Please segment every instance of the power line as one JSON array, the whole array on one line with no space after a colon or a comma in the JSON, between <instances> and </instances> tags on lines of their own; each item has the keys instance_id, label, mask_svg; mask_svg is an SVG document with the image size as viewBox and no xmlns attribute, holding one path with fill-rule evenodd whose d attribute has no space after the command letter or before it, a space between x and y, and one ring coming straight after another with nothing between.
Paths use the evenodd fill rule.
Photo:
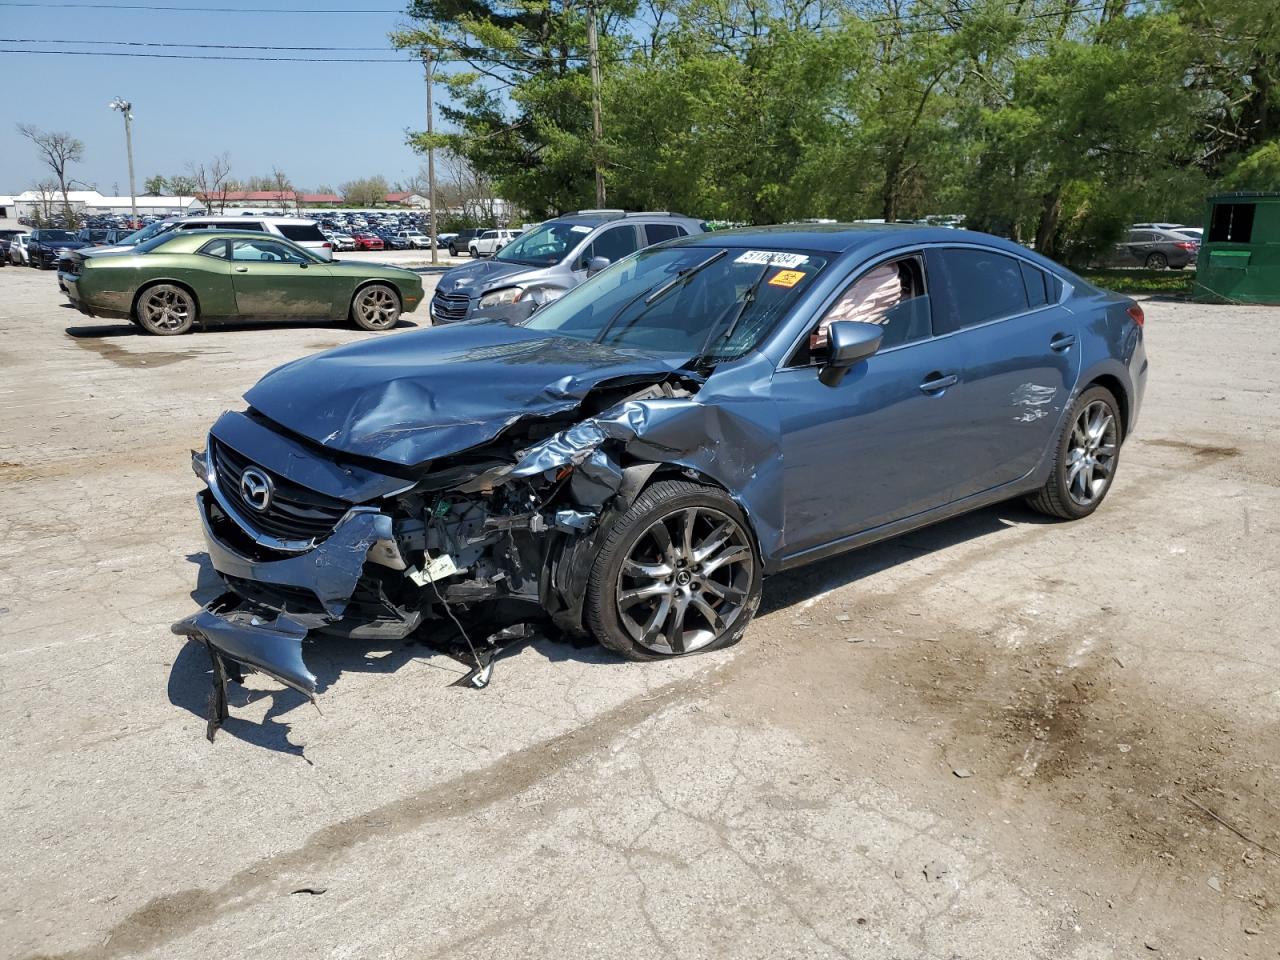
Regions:
<instances>
[{"instance_id":1,"label":"power line","mask_svg":"<svg viewBox=\"0 0 1280 960\"><path fill-rule=\"evenodd\" d=\"M99 40L41 39L14 39L0 38L0 43L27 44L121 46L146 47L234 50L292 51L334 51L355 52L359 51L386 52L390 49L386 45L373 47L311 46L291 46L187 43Z\"/></svg>"},{"instance_id":2,"label":"power line","mask_svg":"<svg viewBox=\"0 0 1280 960\"><path fill-rule=\"evenodd\" d=\"M401 8L314 9L300 8L277 8L193 7L144 4L96 4L76 2L12 2L8 0L0 0L0 7L47 8L67 8L97 10L138 10L157 11L256 14L262 13L359 15L364 14L402 14L406 12Z\"/></svg>"},{"instance_id":3,"label":"power line","mask_svg":"<svg viewBox=\"0 0 1280 960\"><path fill-rule=\"evenodd\" d=\"M0 49L0 54L35 55L54 55L58 56L150 58L178 60L239 61L318 63L420 63L416 58L379 59L369 58L282 57L149 53L117 51L73 51L34 49Z\"/></svg>"}]
</instances>

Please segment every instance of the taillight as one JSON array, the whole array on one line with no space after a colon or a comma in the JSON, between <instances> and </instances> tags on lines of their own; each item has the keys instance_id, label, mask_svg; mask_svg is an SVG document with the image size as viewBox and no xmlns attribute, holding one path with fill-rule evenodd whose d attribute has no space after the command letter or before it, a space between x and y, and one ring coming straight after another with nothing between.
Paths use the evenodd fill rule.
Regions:
<instances>
[{"instance_id":1,"label":"taillight","mask_svg":"<svg viewBox=\"0 0 1280 960\"><path fill-rule=\"evenodd\" d=\"M327 241L322 244L322 248L332 250L333 248L333 244Z\"/></svg>"},{"instance_id":2,"label":"taillight","mask_svg":"<svg viewBox=\"0 0 1280 960\"><path fill-rule=\"evenodd\" d=\"M1191 242L1178 242L1174 245L1182 250L1189 251L1197 249L1197 245Z\"/></svg>"},{"instance_id":3,"label":"taillight","mask_svg":"<svg viewBox=\"0 0 1280 960\"><path fill-rule=\"evenodd\" d=\"M1132 318L1138 327L1143 327L1145 322L1145 316L1140 304L1134 303L1126 309L1126 313Z\"/></svg>"}]
</instances>

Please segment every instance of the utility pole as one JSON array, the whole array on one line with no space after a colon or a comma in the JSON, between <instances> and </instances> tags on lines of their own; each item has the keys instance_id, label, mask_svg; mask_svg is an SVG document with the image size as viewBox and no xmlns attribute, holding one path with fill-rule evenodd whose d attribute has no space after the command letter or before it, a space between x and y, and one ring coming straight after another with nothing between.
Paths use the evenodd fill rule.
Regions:
<instances>
[{"instance_id":1,"label":"utility pole","mask_svg":"<svg viewBox=\"0 0 1280 960\"><path fill-rule=\"evenodd\" d=\"M426 79L427 127L428 148L427 153L428 175L428 197L430 212L430 229L431 263L438 266L439 258L437 246L438 229L437 216L433 132L433 72L434 68L432 52L424 49L423 56Z\"/></svg>"},{"instance_id":2,"label":"utility pole","mask_svg":"<svg viewBox=\"0 0 1280 960\"><path fill-rule=\"evenodd\" d=\"M129 181L131 200L131 225L137 223L136 191L131 137L132 107L131 103L117 96L109 105L110 109L118 110L122 113L124 120L128 162Z\"/></svg>"},{"instance_id":3,"label":"utility pole","mask_svg":"<svg viewBox=\"0 0 1280 960\"><path fill-rule=\"evenodd\" d=\"M606 192L602 157L601 80L595 6L594 0L587 0L587 30L589 57L589 64L592 92L593 153L595 171L596 203L598 208L604 208L606 201Z\"/></svg>"}]
</instances>

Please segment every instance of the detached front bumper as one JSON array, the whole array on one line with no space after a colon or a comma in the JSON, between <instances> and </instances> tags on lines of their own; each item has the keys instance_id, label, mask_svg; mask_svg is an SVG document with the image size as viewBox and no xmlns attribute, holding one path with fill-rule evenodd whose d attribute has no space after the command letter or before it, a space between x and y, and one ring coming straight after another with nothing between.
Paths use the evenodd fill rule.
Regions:
<instances>
[{"instance_id":1,"label":"detached front bumper","mask_svg":"<svg viewBox=\"0 0 1280 960\"><path fill-rule=\"evenodd\" d=\"M229 544L219 533L219 528L232 522L210 488L196 495L210 562L232 591L172 627L173 632L204 644L214 657L216 686L219 657L265 674L313 699L317 681L303 661L302 644L308 633L341 622L372 551L378 551L384 564L395 547L391 518L371 508L353 508L338 523L329 537L306 551L287 556ZM244 595L248 585L278 597L278 602Z\"/></svg>"}]
</instances>

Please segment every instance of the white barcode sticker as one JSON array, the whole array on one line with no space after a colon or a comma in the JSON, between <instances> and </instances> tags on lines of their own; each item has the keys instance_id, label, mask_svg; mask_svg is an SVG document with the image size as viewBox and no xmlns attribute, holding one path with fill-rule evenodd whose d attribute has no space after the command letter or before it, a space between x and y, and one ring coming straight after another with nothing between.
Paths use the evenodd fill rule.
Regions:
<instances>
[{"instance_id":1,"label":"white barcode sticker","mask_svg":"<svg viewBox=\"0 0 1280 960\"><path fill-rule=\"evenodd\" d=\"M785 252L758 250L749 250L737 257L735 263L778 266L786 268L794 268L807 262L809 258L807 255Z\"/></svg>"}]
</instances>

